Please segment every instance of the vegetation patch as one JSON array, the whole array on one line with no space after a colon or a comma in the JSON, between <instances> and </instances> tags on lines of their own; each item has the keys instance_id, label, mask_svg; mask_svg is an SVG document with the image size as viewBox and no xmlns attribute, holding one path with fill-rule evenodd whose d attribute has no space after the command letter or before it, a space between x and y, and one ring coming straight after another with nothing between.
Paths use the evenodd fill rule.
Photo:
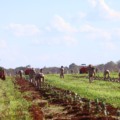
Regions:
<instances>
[{"instance_id":1,"label":"vegetation patch","mask_svg":"<svg viewBox=\"0 0 120 120\"><path fill-rule=\"evenodd\" d=\"M15 88L13 81L14 80L8 77L7 78L5 81L0 80L0 89L1 87L0 92L0 119L3 120L15 120L13 119L17 120L26 119L26 120L29 119L29 120L31 119L30 115L28 111L28 109L31 104L30 102L29 102L24 99L22 94Z\"/></svg>"},{"instance_id":2,"label":"vegetation patch","mask_svg":"<svg viewBox=\"0 0 120 120\"><path fill-rule=\"evenodd\" d=\"M46 82L48 82L50 84L59 88L64 88L62 89L70 90L78 94L82 97L84 97L92 100L96 99L96 98L101 100L107 103L109 103L115 107L119 107L120 109L120 83L116 83L112 82L104 81L95 80L94 82L90 84L88 79L87 78L83 78L79 77L82 75L78 74L74 75L68 74L66 74L64 79L60 79L58 74L50 74L46 75ZM74 77L75 76L77 77Z\"/></svg>"}]
</instances>

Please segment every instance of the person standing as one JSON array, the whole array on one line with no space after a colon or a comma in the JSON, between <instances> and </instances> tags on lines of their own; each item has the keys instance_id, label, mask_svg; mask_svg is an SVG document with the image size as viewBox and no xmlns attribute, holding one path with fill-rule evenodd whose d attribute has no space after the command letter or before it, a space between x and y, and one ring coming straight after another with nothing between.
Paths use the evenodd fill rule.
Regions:
<instances>
[{"instance_id":1,"label":"person standing","mask_svg":"<svg viewBox=\"0 0 120 120\"><path fill-rule=\"evenodd\" d=\"M38 70L40 71L35 75L36 86L38 87L39 90L42 86L43 85L44 87L44 81L45 83L44 78L43 69Z\"/></svg>"},{"instance_id":2,"label":"person standing","mask_svg":"<svg viewBox=\"0 0 120 120\"><path fill-rule=\"evenodd\" d=\"M23 70L19 70L18 75L19 73L20 79L22 79L23 75Z\"/></svg>"},{"instance_id":3,"label":"person standing","mask_svg":"<svg viewBox=\"0 0 120 120\"><path fill-rule=\"evenodd\" d=\"M60 71L60 78L64 78L64 68L65 67L61 66Z\"/></svg>"},{"instance_id":4,"label":"person standing","mask_svg":"<svg viewBox=\"0 0 120 120\"><path fill-rule=\"evenodd\" d=\"M119 80L120 82L120 70L118 73Z\"/></svg>"},{"instance_id":5,"label":"person standing","mask_svg":"<svg viewBox=\"0 0 120 120\"><path fill-rule=\"evenodd\" d=\"M95 68L90 64L88 67L88 71L89 83L91 83L93 81L95 73Z\"/></svg>"}]
</instances>

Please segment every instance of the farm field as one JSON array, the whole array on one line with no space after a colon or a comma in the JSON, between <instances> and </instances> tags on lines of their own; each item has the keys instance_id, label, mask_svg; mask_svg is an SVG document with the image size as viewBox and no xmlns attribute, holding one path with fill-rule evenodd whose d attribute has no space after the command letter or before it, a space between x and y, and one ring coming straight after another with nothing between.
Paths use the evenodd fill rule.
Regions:
<instances>
[{"instance_id":1,"label":"farm field","mask_svg":"<svg viewBox=\"0 0 120 120\"><path fill-rule=\"evenodd\" d=\"M0 23L0 93L0 120L120 120L120 59L119 55L120 47L120 0L46 0L37 0L33 1L21 0L17 0L11 1L1 0L0 15L1 18Z\"/></svg>"},{"instance_id":2,"label":"farm field","mask_svg":"<svg viewBox=\"0 0 120 120\"><path fill-rule=\"evenodd\" d=\"M27 101L24 98L23 100L23 96L26 94L23 94L16 89L13 83L13 78L7 77L5 81L1 80L0 81L0 119L3 120L14 120L19 119L17 120L24 119L29 119L31 118L29 113L28 111L29 106L30 108L31 102Z\"/></svg>"},{"instance_id":3,"label":"farm field","mask_svg":"<svg viewBox=\"0 0 120 120\"><path fill-rule=\"evenodd\" d=\"M110 72L110 77L113 78L118 78L118 72ZM96 72L96 76L98 76L103 77L103 73L101 72L97 73Z\"/></svg>"},{"instance_id":4,"label":"farm field","mask_svg":"<svg viewBox=\"0 0 120 120\"><path fill-rule=\"evenodd\" d=\"M61 118L67 119L71 117L71 115L66 115L66 110L63 111L64 107L56 104L50 103L49 100L45 100L43 96L41 96L41 94L39 90L31 83L27 80L19 78L20 77L15 78L7 77L8 78L4 81L0 80L1 89L0 92L0 103L1 101L0 108L0 119L3 120L45 120L50 120L53 118L57 119L60 115L60 119Z\"/></svg>"},{"instance_id":5,"label":"farm field","mask_svg":"<svg viewBox=\"0 0 120 120\"><path fill-rule=\"evenodd\" d=\"M71 74L73 75L69 74L66 74L64 79L60 79L58 74L53 74L55 75L51 74L53 75L48 74L47 76L46 74L46 81L50 84L54 86L68 90L70 90L78 94L82 97L89 98L87 99L91 99L93 100L98 98L99 99L106 102L107 103L109 103L115 107L119 107L120 109L120 83L111 82L99 80L95 80L94 82L90 84L88 80L88 78L86 78L82 77L84 78L80 77L85 75L75 74L77 75ZM102 77L102 74L101 75ZM115 75L116 77L116 74Z\"/></svg>"},{"instance_id":6,"label":"farm field","mask_svg":"<svg viewBox=\"0 0 120 120\"><path fill-rule=\"evenodd\" d=\"M117 114L116 111L120 109L120 83L111 82L99 80L95 80L91 85L88 81L88 78L83 77L86 75L74 74L65 74L65 78L64 79L60 79L58 74L46 74L45 77L45 85L44 85L39 89L35 87L32 83L27 80L23 79L20 79L19 76L16 78L6 77L8 78L4 81L0 81L1 88L0 93L1 98L0 99L1 103L0 114L0 118L3 120L25 120L43 120L44 117L45 119L46 120L58 119L75 120L82 119L97 120L99 119L104 120L108 119L113 120L118 120L120 119L116 119ZM82 102L77 103L76 101L71 101L72 99L69 102L69 95L65 95L63 90L68 90L77 94L82 98ZM95 101L98 99L107 103L112 104L110 105L102 108L102 102L96 102L98 103L97 105ZM90 106L85 106L89 103L89 99L92 100ZM110 111L107 113L102 111L106 109L106 108ZM101 106L100 111L96 108ZM58 95L62 94L62 97ZM68 97L68 101L66 98L64 97ZM110 106L112 105L113 107Z\"/></svg>"}]
</instances>

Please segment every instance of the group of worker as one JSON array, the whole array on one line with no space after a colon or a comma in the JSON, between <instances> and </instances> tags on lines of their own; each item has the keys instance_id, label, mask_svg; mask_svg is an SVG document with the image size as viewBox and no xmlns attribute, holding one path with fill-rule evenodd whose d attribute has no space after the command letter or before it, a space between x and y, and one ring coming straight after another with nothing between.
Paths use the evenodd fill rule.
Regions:
<instances>
[{"instance_id":1,"label":"group of worker","mask_svg":"<svg viewBox=\"0 0 120 120\"><path fill-rule=\"evenodd\" d=\"M29 76L29 81L34 84L35 86L37 86L37 87L41 87L42 82L44 84L44 74L43 74L43 69L40 69L39 72L36 73L36 71L33 68L30 68L28 70L24 71L23 70L19 70L18 73L19 74L21 80L23 78L23 74L28 75ZM26 71L28 71L26 72ZM28 73L26 74L26 73Z\"/></svg>"},{"instance_id":2,"label":"group of worker","mask_svg":"<svg viewBox=\"0 0 120 120\"><path fill-rule=\"evenodd\" d=\"M89 65L88 65L87 69L88 73L89 83L92 83L94 79L94 76L95 78L97 71L98 73L98 69L91 65L91 64ZM107 80L105 79L110 78L110 71L107 69L105 69L103 73L104 80ZM64 78L64 68L65 67L61 66L60 71L60 78ZM118 74L119 79L120 81L120 71Z\"/></svg>"},{"instance_id":3,"label":"group of worker","mask_svg":"<svg viewBox=\"0 0 120 120\"><path fill-rule=\"evenodd\" d=\"M88 75L90 84L92 81L93 83L94 77L97 75L95 75L98 71L97 67L95 70L95 67L90 64L90 66L89 64L87 71L88 69ZM105 69L103 73L104 79L105 81L106 78L110 78L110 71L107 69Z\"/></svg>"},{"instance_id":4,"label":"group of worker","mask_svg":"<svg viewBox=\"0 0 120 120\"><path fill-rule=\"evenodd\" d=\"M42 69L40 69L39 73L37 73L32 69L29 73L29 77L30 81L34 83L34 84L39 83L41 86L41 81L44 81L44 75ZM87 69L88 73L89 83L92 83L94 79L94 76L95 78L97 71L98 73L98 69L91 65L91 64L89 65L88 65ZM105 69L103 73L104 79L105 80L108 78L110 78L110 71L107 69ZM60 71L60 78L64 78L64 68L65 67L61 66ZM22 77L23 71L20 70L18 73L19 73L21 79ZM118 75L119 79L120 81L120 71Z\"/></svg>"}]
</instances>

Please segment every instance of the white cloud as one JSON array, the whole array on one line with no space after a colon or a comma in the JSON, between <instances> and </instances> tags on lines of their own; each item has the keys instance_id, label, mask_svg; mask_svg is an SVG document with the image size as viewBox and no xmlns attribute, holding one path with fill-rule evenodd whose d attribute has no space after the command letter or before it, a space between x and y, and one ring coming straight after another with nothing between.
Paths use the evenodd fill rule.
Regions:
<instances>
[{"instance_id":1,"label":"white cloud","mask_svg":"<svg viewBox=\"0 0 120 120\"><path fill-rule=\"evenodd\" d=\"M0 40L0 48L2 48L2 49L7 47L7 44L5 40Z\"/></svg>"},{"instance_id":2,"label":"white cloud","mask_svg":"<svg viewBox=\"0 0 120 120\"><path fill-rule=\"evenodd\" d=\"M80 19L84 18L88 15L84 12L79 12L79 14L78 15Z\"/></svg>"},{"instance_id":3,"label":"white cloud","mask_svg":"<svg viewBox=\"0 0 120 120\"><path fill-rule=\"evenodd\" d=\"M52 29L48 26L46 26L45 29L46 30L50 32L51 30Z\"/></svg>"},{"instance_id":4,"label":"white cloud","mask_svg":"<svg viewBox=\"0 0 120 120\"><path fill-rule=\"evenodd\" d=\"M85 34L85 38L87 38L87 40L98 40L96 41L100 40L98 41L102 44L102 48L104 48L104 49L109 51L110 49L110 51L115 50L119 49L118 48L117 44L114 43L116 42L112 39L112 35L117 35L118 34L119 36L120 30L120 29L115 29L114 33L113 30L106 30L99 28L97 28L89 24L85 24L87 25L83 25L80 30L80 32L86 33Z\"/></svg>"},{"instance_id":5,"label":"white cloud","mask_svg":"<svg viewBox=\"0 0 120 120\"><path fill-rule=\"evenodd\" d=\"M51 32L52 36L47 36L43 38L35 39L31 41L32 45L39 45L37 46L42 45L47 45L45 46L50 45L64 45L62 46L67 45L76 45L77 41L75 38L75 36L71 34L64 34L56 36Z\"/></svg>"},{"instance_id":6,"label":"white cloud","mask_svg":"<svg viewBox=\"0 0 120 120\"><path fill-rule=\"evenodd\" d=\"M91 7L96 7L97 3L97 1L95 0L88 0L88 2L93 6Z\"/></svg>"},{"instance_id":7,"label":"white cloud","mask_svg":"<svg viewBox=\"0 0 120 120\"><path fill-rule=\"evenodd\" d=\"M73 36L69 34L64 34L66 35L63 35L57 38L53 38L53 43L58 45L62 44L60 45L65 45L69 46L73 45L72 46L77 44L77 41L74 36Z\"/></svg>"},{"instance_id":8,"label":"white cloud","mask_svg":"<svg viewBox=\"0 0 120 120\"><path fill-rule=\"evenodd\" d=\"M109 6L106 2L105 0L88 0L88 1L92 6L92 7L96 8L95 9L98 13L100 17L107 19L116 20L120 20L120 12L113 9L109 7Z\"/></svg>"},{"instance_id":9,"label":"white cloud","mask_svg":"<svg viewBox=\"0 0 120 120\"><path fill-rule=\"evenodd\" d=\"M115 20L120 19L120 12L116 11L108 6L106 2L104 1L106 0L99 0L99 3L103 13L106 12L105 16L104 17L106 18L115 19L117 19Z\"/></svg>"},{"instance_id":10,"label":"white cloud","mask_svg":"<svg viewBox=\"0 0 120 120\"><path fill-rule=\"evenodd\" d=\"M112 50L116 49L118 47L112 42L108 42L107 44L107 48L111 49Z\"/></svg>"},{"instance_id":11,"label":"white cloud","mask_svg":"<svg viewBox=\"0 0 120 120\"><path fill-rule=\"evenodd\" d=\"M27 25L17 24L13 23L9 25L8 28L8 29L12 30L13 33L17 36L30 36L35 35L41 33L41 32L37 26L33 25L25 24Z\"/></svg>"},{"instance_id":12,"label":"white cloud","mask_svg":"<svg viewBox=\"0 0 120 120\"><path fill-rule=\"evenodd\" d=\"M63 18L58 15L56 15L53 19L49 26L46 26L45 29L47 32L50 32L50 34L46 35L46 37L41 40L36 40L32 42L36 43L35 42L38 44L44 43L48 45L52 45L54 44L56 45L65 43L63 44L66 45L76 44L76 41L74 37L74 33L77 32L78 32L76 28L75 30L74 26L73 28L70 23L66 22ZM82 14L81 12L81 16L85 16ZM47 34L46 32L45 34Z\"/></svg>"},{"instance_id":13,"label":"white cloud","mask_svg":"<svg viewBox=\"0 0 120 120\"><path fill-rule=\"evenodd\" d=\"M96 32L98 30L96 29L92 26L88 24L86 24L82 26L80 30L82 32Z\"/></svg>"},{"instance_id":14,"label":"white cloud","mask_svg":"<svg viewBox=\"0 0 120 120\"><path fill-rule=\"evenodd\" d=\"M76 40L73 36L69 35L67 35L63 36L63 38L64 42L68 45L74 45L78 42Z\"/></svg>"},{"instance_id":15,"label":"white cloud","mask_svg":"<svg viewBox=\"0 0 120 120\"><path fill-rule=\"evenodd\" d=\"M66 22L63 18L57 15L54 17L53 23L52 24L54 28L61 32L76 32L76 29L71 26L70 23Z\"/></svg>"},{"instance_id":16,"label":"white cloud","mask_svg":"<svg viewBox=\"0 0 120 120\"><path fill-rule=\"evenodd\" d=\"M116 44L112 41L107 41L105 42L104 40L104 44L103 42L102 46L104 49L109 51L110 49L110 51L117 50L118 50L118 48Z\"/></svg>"},{"instance_id":17,"label":"white cloud","mask_svg":"<svg viewBox=\"0 0 120 120\"><path fill-rule=\"evenodd\" d=\"M83 32L87 34L86 36L88 37L86 38L93 39L101 38L105 40L110 40L111 38L111 33L102 29L98 28L95 27L89 24L87 24L83 25L80 29L80 32Z\"/></svg>"},{"instance_id":18,"label":"white cloud","mask_svg":"<svg viewBox=\"0 0 120 120\"><path fill-rule=\"evenodd\" d=\"M113 33L120 38L120 28L115 28L117 29L114 29Z\"/></svg>"}]
</instances>

